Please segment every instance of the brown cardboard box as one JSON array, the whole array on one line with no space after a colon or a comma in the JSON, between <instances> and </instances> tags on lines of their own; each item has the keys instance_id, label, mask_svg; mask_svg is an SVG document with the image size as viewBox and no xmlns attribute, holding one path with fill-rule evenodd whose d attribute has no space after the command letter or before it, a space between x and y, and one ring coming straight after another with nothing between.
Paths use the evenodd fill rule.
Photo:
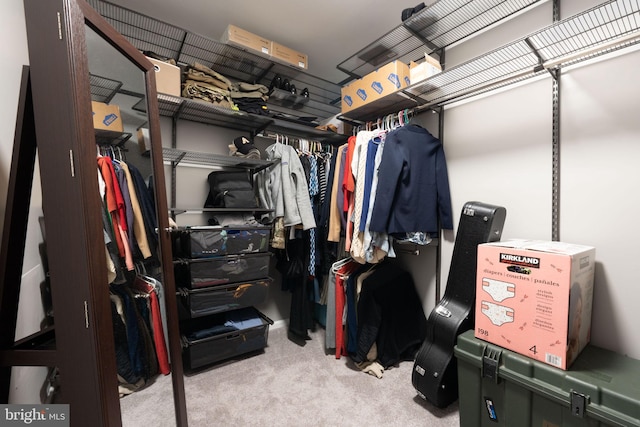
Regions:
<instances>
[{"instance_id":1,"label":"brown cardboard box","mask_svg":"<svg viewBox=\"0 0 640 427\"><path fill-rule=\"evenodd\" d=\"M410 64L410 80L412 84L414 84L433 76L434 75L440 73L442 70L440 63L434 58L426 54L425 55L425 61L420 63L412 62Z\"/></svg>"},{"instance_id":2,"label":"brown cardboard box","mask_svg":"<svg viewBox=\"0 0 640 427\"><path fill-rule=\"evenodd\" d=\"M410 85L410 74L408 65L399 61L393 61L342 88L341 92L342 104L342 113L347 112L388 95Z\"/></svg>"},{"instance_id":3,"label":"brown cardboard box","mask_svg":"<svg viewBox=\"0 0 640 427\"><path fill-rule=\"evenodd\" d=\"M144 156L148 156L150 151L151 144L150 139L149 128L139 128L137 132L138 146L139 146L140 154Z\"/></svg>"},{"instance_id":4,"label":"brown cardboard box","mask_svg":"<svg viewBox=\"0 0 640 427\"><path fill-rule=\"evenodd\" d=\"M285 46L275 42L271 42L271 57L275 59L283 61L287 63L303 69L308 69L308 56Z\"/></svg>"},{"instance_id":5,"label":"brown cardboard box","mask_svg":"<svg viewBox=\"0 0 640 427\"><path fill-rule=\"evenodd\" d=\"M148 57L147 58L154 66L157 92L170 95L177 97L181 97L181 85L180 68L174 65Z\"/></svg>"},{"instance_id":6,"label":"brown cardboard box","mask_svg":"<svg viewBox=\"0 0 640 427\"><path fill-rule=\"evenodd\" d=\"M233 25L229 25L225 31L221 38L221 42L243 48L248 48L258 53L268 56L270 55L271 41L263 37L257 35Z\"/></svg>"},{"instance_id":7,"label":"brown cardboard box","mask_svg":"<svg viewBox=\"0 0 640 427\"><path fill-rule=\"evenodd\" d=\"M123 124L118 105L113 104L109 105L104 103L92 101L92 106L94 129L108 130L118 132L123 132Z\"/></svg>"}]
</instances>

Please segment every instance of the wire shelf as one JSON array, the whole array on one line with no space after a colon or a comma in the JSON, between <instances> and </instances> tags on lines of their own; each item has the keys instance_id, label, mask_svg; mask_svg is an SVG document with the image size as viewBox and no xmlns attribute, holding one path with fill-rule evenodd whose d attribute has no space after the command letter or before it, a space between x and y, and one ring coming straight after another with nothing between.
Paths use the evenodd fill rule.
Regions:
<instances>
[{"instance_id":1,"label":"wire shelf","mask_svg":"<svg viewBox=\"0 0 640 427\"><path fill-rule=\"evenodd\" d=\"M539 63L538 57L534 54L524 40L521 40L496 50L485 55L454 67L449 70L408 88L404 91L421 99L422 103L430 105L437 104L453 99L487 90L492 89L508 80L525 77L531 77L545 70L534 71L534 67Z\"/></svg>"},{"instance_id":2,"label":"wire shelf","mask_svg":"<svg viewBox=\"0 0 640 427\"><path fill-rule=\"evenodd\" d=\"M257 172L267 168L275 163L266 160L252 159L247 159L231 156L219 155L210 153L194 152L171 148L163 147L163 161L177 164L184 163L194 165L201 165L229 169L251 170Z\"/></svg>"},{"instance_id":3,"label":"wire shelf","mask_svg":"<svg viewBox=\"0 0 640 427\"><path fill-rule=\"evenodd\" d=\"M528 38L545 63L552 62L556 65L567 66L637 43L640 36L638 32L640 25L640 0L614 0L593 8L573 17L564 20L533 34Z\"/></svg>"},{"instance_id":4,"label":"wire shelf","mask_svg":"<svg viewBox=\"0 0 640 427\"><path fill-rule=\"evenodd\" d=\"M536 3L541 3L546 0L512 0L508 1L496 0L440 0L408 19L402 24L339 64L339 69L356 78L360 78L392 60L397 60L407 63L423 58L425 53L429 54L463 39L519 11Z\"/></svg>"},{"instance_id":5,"label":"wire shelf","mask_svg":"<svg viewBox=\"0 0 640 427\"><path fill-rule=\"evenodd\" d=\"M326 108L316 110L305 115L315 115L322 119L327 118L339 113L339 106L331 105L339 101L341 88L338 84L313 76L298 68L278 63L267 57L199 35L103 0L87 0L89 4L119 32L125 36L140 51L151 51L161 56L175 59L179 64L188 65L199 62L228 77L232 80L262 84L268 87L276 73L290 80L302 83L301 89L308 87L311 99L327 104Z\"/></svg>"},{"instance_id":6,"label":"wire shelf","mask_svg":"<svg viewBox=\"0 0 640 427\"><path fill-rule=\"evenodd\" d=\"M107 2L100 0L87 0L90 5L111 25L120 33L124 36L138 49L142 51L152 51L159 55L177 60L184 40L186 36L186 31L179 28L143 15L126 8Z\"/></svg>"},{"instance_id":7,"label":"wire shelf","mask_svg":"<svg viewBox=\"0 0 640 427\"><path fill-rule=\"evenodd\" d=\"M90 74L90 85L91 97L93 101L102 102L106 104L110 103L113 98L122 87L123 83L119 81L104 77Z\"/></svg>"},{"instance_id":8,"label":"wire shelf","mask_svg":"<svg viewBox=\"0 0 640 427\"><path fill-rule=\"evenodd\" d=\"M351 121L368 121L392 112L411 107L412 102L418 108L438 106L468 98L535 77L553 70L582 62L614 51L640 43L640 0L613 0L553 24L522 39L511 43L412 85L400 91L347 113L343 119Z\"/></svg>"}]
</instances>

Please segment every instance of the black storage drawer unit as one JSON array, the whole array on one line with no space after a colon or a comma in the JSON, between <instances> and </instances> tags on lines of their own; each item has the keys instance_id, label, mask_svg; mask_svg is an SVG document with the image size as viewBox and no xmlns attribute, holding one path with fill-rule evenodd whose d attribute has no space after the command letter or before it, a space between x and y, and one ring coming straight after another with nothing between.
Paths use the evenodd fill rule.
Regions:
<instances>
[{"instance_id":1,"label":"black storage drawer unit","mask_svg":"<svg viewBox=\"0 0 640 427\"><path fill-rule=\"evenodd\" d=\"M182 259L174 262L176 281L179 286L194 289L223 284L248 281L267 278L269 273L270 253L258 253L256 254L246 254L200 259Z\"/></svg>"},{"instance_id":2,"label":"black storage drawer unit","mask_svg":"<svg viewBox=\"0 0 640 427\"><path fill-rule=\"evenodd\" d=\"M267 252L270 238L270 227L236 227L232 228L219 226L187 226L172 231L174 258L206 258L233 254Z\"/></svg>"},{"instance_id":3,"label":"black storage drawer unit","mask_svg":"<svg viewBox=\"0 0 640 427\"><path fill-rule=\"evenodd\" d=\"M208 315L252 306L260 304L267 300L268 292L268 288L272 280L269 278L257 280L235 283L197 289L189 289L181 288L179 292L183 306L191 318L201 317Z\"/></svg>"},{"instance_id":4,"label":"black storage drawer unit","mask_svg":"<svg viewBox=\"0 0 640 427\"><path fill-rule=\"evenodd\" d=\"M254 308L250 307L191 320L182 325L183 359L186 370L192 370L243 354L263 349L267 345L269 325L274 322Z\"/></svg>"}]
</instances>

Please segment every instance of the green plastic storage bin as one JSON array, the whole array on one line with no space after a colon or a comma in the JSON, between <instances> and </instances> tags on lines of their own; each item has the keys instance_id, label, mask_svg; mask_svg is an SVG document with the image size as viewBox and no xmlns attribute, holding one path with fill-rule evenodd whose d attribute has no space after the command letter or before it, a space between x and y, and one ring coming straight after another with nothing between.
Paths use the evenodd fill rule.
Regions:
<instances>
[{"instance_id":1,"label":"green plastic storage bin","mask_svg":"<svg viewBox=\"0 0 640 427\"><path fill-rule=\"evenodd\" d=\"M568 370L562 370L473 337L475 333L471 330L459 335L454 351L458 364L460 426L553 427L640 426L640 361L594 346L588 345Z\"/></svg>"}]
</instances>

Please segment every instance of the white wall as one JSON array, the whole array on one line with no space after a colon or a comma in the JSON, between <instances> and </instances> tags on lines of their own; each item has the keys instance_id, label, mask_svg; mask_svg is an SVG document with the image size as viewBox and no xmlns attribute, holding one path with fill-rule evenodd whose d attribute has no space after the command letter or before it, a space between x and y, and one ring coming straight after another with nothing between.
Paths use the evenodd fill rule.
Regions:
<instances>
[{"instance_id":1,"label":"white wall","mask_svg":"<svg viewBox=\"0 0 640 427\"><path fill-rule=\"evenodd\" d=\"M19 91L21 82L22 65L28 65L28 55L23 5L21 0L4 1L0 7L0 38L5 41L2 48L3 60L0 66L0 139L0 217L4 220L7 192L13 145ZM27 242L23 267L16 340L39 330L43 314L40 292L40 284L45 279L38 248L42 238L37 218L42 215L41 204L41 195L38 172L36 168L27 233ZM39 402L39 390L47 370L41 367L27 368L13 368L12 375L10 401L16 403Z\"/></svg>"},{"instance_id":2,"label":"white wall","mask_svg":"<svg viewBox=\"0 0 640 427\"><path fill-rule=\"evenodd\" d=\"M618 57L612 56L562 72L560 95L560 183L560 241L596 246L596 270L592 324L592 343L640 359L640 342L635 340L637 303L640 292L632 267L640 252L634 238L640 234L635 214L640 206L634 188L640 177L637 161L640 148L637 143L640 125L637 119L638 103L638 80L635 76L640 65L640 53L631 49ZM546 76L490 94L448 106L445 110L445 126L443 138L448 165L456 229L463 204L471 199L503 206L508 210L502 238L551 239L552 107L551 77ZM547 2L531 11L455 47L446 56L449 67L551 24L551 3ZM566 18L596 5L598 1L562 0L561 15ZM441 281L446 283L454 239L452 233L445 233Z\"/></svg>"}]
</instances>

